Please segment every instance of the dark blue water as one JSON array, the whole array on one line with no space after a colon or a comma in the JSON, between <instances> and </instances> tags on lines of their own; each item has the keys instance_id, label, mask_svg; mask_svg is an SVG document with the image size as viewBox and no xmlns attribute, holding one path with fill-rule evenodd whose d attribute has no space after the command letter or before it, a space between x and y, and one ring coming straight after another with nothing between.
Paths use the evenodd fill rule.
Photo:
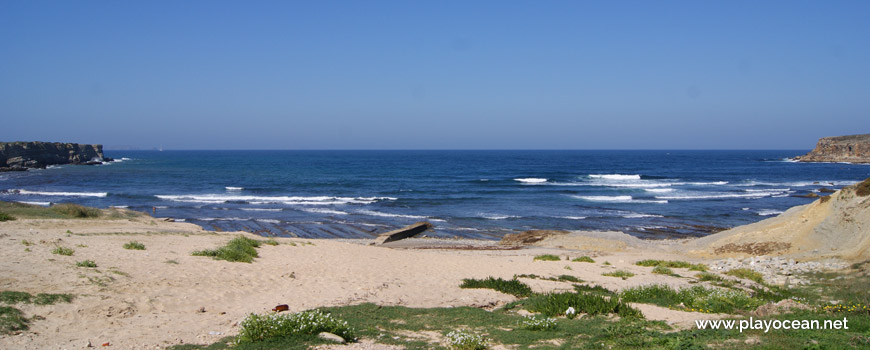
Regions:
<instances>
[{"instance_id":1,"label":"dark blue water","mask_svg":"<svg viewBox=\"0 0 870 350\"><path fill-rule=\"evenodd\" d=\"M164 151L113 151L106 155L125 160L99 166L63 166L20 173L0 173L0 200L32 202L41 204L71 202L100 207L119 206L150 213L156 207L156 216L182 219L212 230L243 230L269 234L309 237L366 237L421 220L431 221L436 227L435 235L496 239L504 234L529 229L620 230L648 238L696 236L760 220L813 199L794 197L827 188L838 188L870 177L870 165L796 163L783 160L806 152L802 151Z\"/></svg>"}]
</instances>

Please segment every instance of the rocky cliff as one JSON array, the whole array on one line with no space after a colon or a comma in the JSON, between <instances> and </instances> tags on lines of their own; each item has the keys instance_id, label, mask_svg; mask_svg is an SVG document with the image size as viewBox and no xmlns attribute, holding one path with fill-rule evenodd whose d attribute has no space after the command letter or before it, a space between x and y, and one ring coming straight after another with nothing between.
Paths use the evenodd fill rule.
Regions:
<instances>
[{"instance_id":1,"label":"rocky cliff","mask_svg":"<svg viewBox=\"0 0 870 350\"><path fill-rule=\"evenodd\" d=\"M840 162L863 163L870 163L870 134L863 134L861 135L853 135L821 138L818 142L815 149L806 155L795 157L796 160L804 162Z\"/></svg>"},{"instance_id":2,"label":"rocky cliff","mask_svg":"<svg viewBox=\"0 0 870 350\"><path fill-rule=\"evenodd\" d=\"M25 170L29 168L44 168L49 165L66 164L77 164L92 165L111 160L103 156L102 145L96 144L59 143L43 142L0 142L0 171Z\"/></svg>"}]
</instances>

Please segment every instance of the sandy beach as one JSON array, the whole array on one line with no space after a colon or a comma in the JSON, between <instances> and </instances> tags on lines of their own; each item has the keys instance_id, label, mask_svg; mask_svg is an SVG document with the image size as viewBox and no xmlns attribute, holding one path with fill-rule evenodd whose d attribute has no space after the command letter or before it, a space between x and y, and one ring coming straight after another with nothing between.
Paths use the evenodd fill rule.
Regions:
<instances>
[{"instance_id":1,"label":"sandy beach","mask_svg":"<svg viewBox=\"0 0 870 350\"><path fill-rule=\"evenodd\" d=\"M25 314L35 319L29 330L0 337L1 348L34 349L78 349L105 343L123 349L152 349L188 343L207 344L238 332L238 322L250 313L264 313L279 304L288 304L290 311L365 303L414 307L444 307L467 306L492 309L516 299L512 296L487 289L460 289L462 278L500 277L508 279L521 274L548 276L569 275L612 290L660 282L676 287L688 285L692 279L651 273L651 269L633 264L642 259L684 260L709 263L717 259L752 255L716 250L726 243L764 242L781 239L775 228L790 225L787 231L811 240L821 226L827 234L851 232L851 225L866 225L868 197L856 197L851 190L833 195L831 199L793 209L779 217L698 240L668 241L643 241L626 235L576 232L560 234L520 247L506 247L490 241L460 241L415 239L374 247L364 240L320 240L277 238L277 245L262 245L258 250L260 257L250 264L229 262L191 255L192 251L217 247L240 235L261 238L245 232L210 232L188 223L166 222L142 214L122 219L22 219L0 223L0 255L0 289L37 293L73 293L73 302L42 306L20 305ZM674 310L653 305L635 304L650 320L661 320L677 327L690 327L692 320L727 316ZM537 292L571 290L571 283L520 277ZM794 248L765 253L807 256L808 244L790 238ZM866 255L854 238L849 250L841 248L843 262L862 258ZM815 254L817 259L835 257L838 248L829 239ZM627 270L637 275L626 280L601 275L612 270ZM52 250L59 246L75 249L73 256L52 255ZM535 255L552 254L562 257L562 261L533 261ZM123 245L133 240L144 244L146 250L124 250ZM596 263L571 262L567 260L585 255L595 258ZM77 268L76 261L93 260L97 268ZM850 219L835 228L838 215L847 215Z\"/></svg>"}]
</instances>

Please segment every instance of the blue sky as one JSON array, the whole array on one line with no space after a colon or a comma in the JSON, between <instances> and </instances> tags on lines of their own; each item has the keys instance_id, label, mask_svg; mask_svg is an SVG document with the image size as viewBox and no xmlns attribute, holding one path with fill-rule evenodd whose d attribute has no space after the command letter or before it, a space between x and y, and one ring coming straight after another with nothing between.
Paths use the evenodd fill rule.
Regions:
<instances>
[{"instance_id":1,"label":"blue sky","mask_svg":"<svg viewBox=\"0 0 870 350\"><path fill-rule=\"evenodd\" d=\"M231 1L6 1L0 4L0 140L33 140L102 143L109 147L188 149L810 149L819 137L870 132L870 1Z\"/></svg>"}]
</instances>

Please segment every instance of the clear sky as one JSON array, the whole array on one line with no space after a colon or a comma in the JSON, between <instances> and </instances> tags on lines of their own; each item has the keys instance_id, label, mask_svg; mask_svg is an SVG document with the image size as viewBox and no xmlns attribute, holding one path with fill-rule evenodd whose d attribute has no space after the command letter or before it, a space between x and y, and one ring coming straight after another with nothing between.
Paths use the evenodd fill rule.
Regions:
<instances>
[{"instance_id":1,"label":"clear sky","mask_svg":"<svg viewBox=\"0 0 870 350\"><path fill-rule=\"evenodd\" d=\"M0 9L0 141L31 140L101 143L111 147L202 149L810 149L821 136L870 133L870 1L186 1L3 1Z\"/></svg>"}]
</instances>

